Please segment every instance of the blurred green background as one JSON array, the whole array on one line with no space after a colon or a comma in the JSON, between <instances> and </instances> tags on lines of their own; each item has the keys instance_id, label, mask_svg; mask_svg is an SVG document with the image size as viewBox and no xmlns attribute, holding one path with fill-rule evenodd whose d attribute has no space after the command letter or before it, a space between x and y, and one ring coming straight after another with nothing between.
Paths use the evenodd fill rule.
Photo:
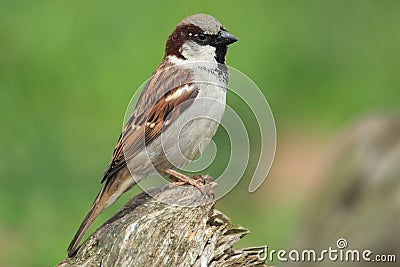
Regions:
<instances>
[{"instance_id":1,"label":"blurred green background","mask_svg":"<svg viewBox=\"0 0 400 267\"><path fill-rule=\"evenodd\" d=\"M162 58L167 37L181 19L193 13L205 12L216 16L240 41L229 49L227 64L241 70L257 83L267 98L275 116L278 136L277 157L269 178L255 194L246 193L249 179L244 179L239 186L218 203L218 208L224 211L233 221L250 229L252 233L239 244L245 246L269 244L272 248L282 247L288 242L300 215L300 208L307 193L311 192L326 144L351 121L369 112L389 112L398 108L400 97L400 66L399 1L202 1L196 2L174 1L149 1L136 4L132 1L0 1L0 116L2 128L0 135L0 266L52 266L66 257L66 248L100 188L99 180L110 159L112 150L121 130L125 110L134 91L145 81ZM92 229L96 228L138 190L135 189L97 220Z\"/></svg>"}]
</instances>

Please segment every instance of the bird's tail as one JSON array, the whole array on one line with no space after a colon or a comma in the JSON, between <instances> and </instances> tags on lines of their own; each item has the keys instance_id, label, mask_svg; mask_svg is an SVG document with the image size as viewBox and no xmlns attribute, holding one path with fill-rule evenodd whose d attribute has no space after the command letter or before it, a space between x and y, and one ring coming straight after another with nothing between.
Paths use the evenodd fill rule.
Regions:
<instances>
[{"instance_id":1,"label":"bird's tail","mask_svg":"<svg viewBox=\"0 0 400 267\"><path fill-rule=\"evenodd\" d=\"M101 190L94 201L90 209L90 210L81 224L77 232L73 238L67 250L69 258L75 254L77 246L93 222L100 213L105 209L116 201L123 192L120 194L114 194L117 192L111 192L114 190L110 190L111 184L109 179L103 186Z\"/></svg>"},{"instance_id":2,"label":"bird's tail","mask_svg":"<svg viewBox=\"0 0 400 267\"><path fill-rule=\"evenodd\" d=\"M68 256L71 257L75 254L76 248L80 241L87 231L95 219L104 209L106 205L105 205L108 201L105 193L106 189L106 184L105 184L97 196L90 209L90 210L81 224L77 232L73 238L67 250L68 252Z\"/></svg>"},{"instance_id":3,"label":"bird's tail","mask_svg":"<svg viewBox=\"0 0 400 267\"><path fill-rule=\"evenodd\" d=\"M105 209L111 205L124 193L132 188L136 183L136 182L131 175L121 175L112 177L106 180L102 188L93 203L89 211L71 242L67 250L69 258L75 254L78 244L83 237L93 222L100 213Z\"/></svg>"}]
</instances>

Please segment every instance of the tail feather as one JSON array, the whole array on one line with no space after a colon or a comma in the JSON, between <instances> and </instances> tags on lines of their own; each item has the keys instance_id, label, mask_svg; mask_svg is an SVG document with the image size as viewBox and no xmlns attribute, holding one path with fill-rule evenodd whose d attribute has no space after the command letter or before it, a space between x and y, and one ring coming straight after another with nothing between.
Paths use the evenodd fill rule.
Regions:
<instances>
[{"instance_id":1,"label":"tail feather","mask_svg":"<svg viewBox=\"0 0 400 267\"><path fill-rule=\"evenodd\" d=\"M108 179L97 196L90 209L90 210L81 224L78 230L70 244L67 250L69 257L72 257L75 253L78 245L81 240L93 222L100 213L105 209L111 205L124 193L130 189L136 184L135 180L131 177L129 172L127 173L130 175L122 175L116 176L111 179Z\"/></svg>"},{"instance_id":2,"label":"tail feather","mask_svg":"<svg viewBox=\"0 0 400 267\"><path fill-rule=\"evenodd\" d=\"M99 193L85 218L81 224L77 232L71 242L67 250L69 258L70 257L71 257L75 254L77 246L97 216L108 206L113 203L109 203L110 199L110 197L105 193L105 189L106 185L104 185L102 189Z\"/></svg>"}]
</instances>

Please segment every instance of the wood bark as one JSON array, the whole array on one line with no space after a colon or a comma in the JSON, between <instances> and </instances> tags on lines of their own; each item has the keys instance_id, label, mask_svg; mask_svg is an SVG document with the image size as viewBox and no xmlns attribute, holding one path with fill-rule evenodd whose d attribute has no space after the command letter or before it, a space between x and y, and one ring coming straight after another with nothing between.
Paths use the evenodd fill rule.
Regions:
<instances>
[{"instance_id":1,"label":"wood bark","mask_svg":"<svg viewBox=\"0 0 400 267\"><path fill-rule=\"evenodd\" d=\"M164 189L152 189L152 194L156 194L157 198L152 198L147 193L142 193L134 197L119 211L96 231L83 243L74 257L66 259L57 266L63 267L72 266L267 266L256 256L262 248L234 249L233 245L241 238L250 232L241 226L232 224L228 217L214 208L215 202L210 195L205 194L193 186L180 186ZM205 185L211 190L215 183Z\"/></svg>"}]
</instances>

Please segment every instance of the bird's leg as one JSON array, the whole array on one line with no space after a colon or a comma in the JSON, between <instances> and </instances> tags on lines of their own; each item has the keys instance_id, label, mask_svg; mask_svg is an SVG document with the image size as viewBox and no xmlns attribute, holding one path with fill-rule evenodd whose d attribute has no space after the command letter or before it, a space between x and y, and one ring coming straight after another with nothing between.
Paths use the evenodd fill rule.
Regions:
<instances>
[{"instance_id":1,"label":"bird's leg","mask_svg":"<svg viewBox=\"0 0 400 267\"><path fill-rule=\"evenodd\" d=\"M195 175L191 178L197 181L201 181L201 183L205 184L213 181L212 177L208 175Z\"/></svg>"},{"instance_id":2,"label":"bird's leg","mask_svg":"<svg viewBox=\"0 0 400 267\"><path fill-rule=\"evenodd\" d=\"M170 178L172 181L173 179L173 184L176 185L180 186L182 185L189 184L196 187L196 188L200 188L204 183L202 184L198 182L199 180L200 179L195 179L187 176L172 169L168 169L164 171Z\"/></svg>"},{"instance_id":3,"label":"bird's leg","mask_svg":"<svg viewBox=\"0 0 400 267\"><path fill-rule=\"evenodd\" d=\"M204 177L200 175L196 175L191 178L172 169L168 169L164 171L170 178L170 179L174 181L171 185L175 185L180 186L184 185L189 184L195 187L200 190L203 194L205 194L209 196L213 196L214 195L212 191L207 187L202 186L207 182L212 181L210 176L207 175Z\"/></svg>"}]
</instances>

